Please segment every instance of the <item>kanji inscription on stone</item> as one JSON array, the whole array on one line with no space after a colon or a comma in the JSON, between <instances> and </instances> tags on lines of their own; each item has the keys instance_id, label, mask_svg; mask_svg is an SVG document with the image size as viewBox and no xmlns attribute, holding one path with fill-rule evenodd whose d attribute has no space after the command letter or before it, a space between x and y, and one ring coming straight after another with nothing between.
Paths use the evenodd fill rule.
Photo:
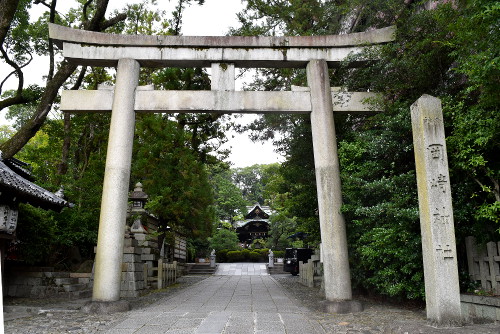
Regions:
<instances>
[{"instance_id":1,"label":"kanji inscription on stone","mask_svg":"<svg viewBox=\"0 0 500 334\"><path fill-rule=\"evenodd\" d=\"M458 270L456 258L456 247L454 231L453 213L444 128L441 106L441 100L425 94L411 106L411 113L418 189L420 220L424 265L427 318L437 323L460 323L461 315Z\"/></svg>"}]
</instances>

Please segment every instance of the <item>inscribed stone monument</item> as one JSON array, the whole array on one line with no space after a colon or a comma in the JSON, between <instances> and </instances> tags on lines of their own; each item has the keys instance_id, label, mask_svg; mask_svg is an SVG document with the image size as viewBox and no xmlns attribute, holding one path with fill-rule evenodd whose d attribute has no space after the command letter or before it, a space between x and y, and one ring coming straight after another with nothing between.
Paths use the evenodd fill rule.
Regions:
<instances>
[{"instance_id":1,"label":"inscribed stone monument","mask_svg":"<svg viewBox=\"0 0 500 334\"><path fill-rule=\"evenodd\" d=\"M424 265L427 316L429 320L439 325L454 325L462 323L461 312L453 214L447 155L441 101L433 96L424 95L411 106L411 114L416 167L422 241L422 246Z\"/></svg>"}]
</instances>

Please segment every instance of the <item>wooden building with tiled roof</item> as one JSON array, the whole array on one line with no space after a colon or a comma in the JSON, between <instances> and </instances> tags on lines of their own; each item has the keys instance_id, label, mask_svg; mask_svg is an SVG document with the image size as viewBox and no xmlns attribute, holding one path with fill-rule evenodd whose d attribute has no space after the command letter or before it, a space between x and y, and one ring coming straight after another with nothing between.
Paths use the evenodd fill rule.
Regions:
<instances>
[{"instance_id":1,"label":"wooden building with tiled roof","mask_svg":"<svg viewBox=\"0 0 500 334\"><path fill-rule=\"evenodd\" d=\"M11 238L17 227L18 213L18 207L19 203L25 203L45 209L57 211L61 211L65 207L73 206L69 202L62 198L62 194L55 194L33 183L33 178L29 170L29 165L19 160L12 158L3 160L0 151L0 238Z\"/></svg>"},{"instance_id":2,"label":"wooden building with tiled roof","mask_svg":"<svg viewBox=\"0 0 500 334\"><path fill-rule=\"evenodd\" d=\"M244 244L249 245L256 239L267 239L269 230L270 228L269 224L269 220L271 212L269 207L257 204L252 207L249 207L249 213L245 217L245 221L236 222L236 232L238 235L240 242Z\"/></svg>"}]
</instances>

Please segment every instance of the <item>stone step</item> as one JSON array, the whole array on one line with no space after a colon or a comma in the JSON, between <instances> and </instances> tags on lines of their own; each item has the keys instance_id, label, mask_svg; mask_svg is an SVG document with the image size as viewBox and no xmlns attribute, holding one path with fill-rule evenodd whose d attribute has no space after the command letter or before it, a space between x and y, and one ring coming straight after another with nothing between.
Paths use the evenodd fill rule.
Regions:
<instances>
[{"instance_id":1,"label":"stone step","mask_svg":"<svg viewBox=\"0 0 500 334\"><path fill-rule=\"evenodd\" d=\"M216 269L217 268L213 268L208 264L189 264L187 268L187 274L190 275L210 275L215 273Z\"/></svg>"},{"instance_id":2,"label":"stone step","mask_svg":"<svg viewBox=\"0 0 500 334\"><path fill-rule=\"evenodd\" d=\"M89 289L89 286L86 284L69 284L67 285L63 285L64 290L67 292L73 292L84 291Z\"/></svg>"},{"instance_id":3,"label":"stone step","mask_svg":"<svg viewBox=\"0 0 500 334\"><path fill-rule=\"evenodd\" d=\"M90 289L85 289L87 290L75 291L67 292L69 300L70 299L76 299L91 298L92 296L92 290Z\"/></svg>"},{"instance_id":4,"label":"stone step","mask_svg":"<svg viewBox=\"0 0 500 334\"><path fill-rule=\"evenodd\" d=\"M217 268L203 267L191 267L193 268L188 268L189 271L204 271L208 270L209 271L214 270Z\"/></svg>"},{"instance_id":5,"label":"stone step","mask_svg":"<svg viewBox=\"0 0 500 334\"><path fill-rule=\"evenodd\" d=\"M211 264L206 263L208 264L188 264L188 268L211 268L210 265Z\"/></svg>"},{"instance_id":6,"label":"stone step","mask_svg":"<svg viewBox=\"0 0 500 334\"><path fill-rule=\"evenodd\" d=\"M66 278L55 278L54 280L56 285L69 285L78 284L79 282L78 278L72 278L68 277Z\"/></svg>"},{"instance_id":7,"label":"stone step","mask_svg":"<svg viewBox=\"0 0 500 334\"><path fill-rule=\"evenodd\" d=\"M189 273L187 274L211 274L215 273L215 270L192 270L187 272Z\"/></svg>"},{"instance_id":8,"label":"stone step","mask_svg":"<svg viewBox=\"0 0 500 334\"><path fill-rule=\"evenodd\" d=\"M58 278L68 278L70 277L70 273L68 272L45 272L42 274L46 277L52 277L57 279Z\"/></svg>"}]
</instances>

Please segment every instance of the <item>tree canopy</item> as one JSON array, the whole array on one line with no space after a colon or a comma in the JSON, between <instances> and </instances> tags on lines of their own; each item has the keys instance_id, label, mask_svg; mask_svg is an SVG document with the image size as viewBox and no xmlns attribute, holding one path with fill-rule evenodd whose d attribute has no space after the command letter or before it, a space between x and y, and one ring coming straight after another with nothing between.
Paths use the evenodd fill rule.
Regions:
<instances>
[{"instance_id":1,"label":"tree canopy","mask_svg":"<svg viewBox=\"0 0 500 334\"><path fill-rule=\"evenodd\" d=\"M232 35L311 35L342 34L395 25L397 29L395 42L366 50L380 60L358 69L342 66L330 70L330 83L355 91L374 91L382 93L382 98L368 102L378 104L385 112L374 115L335 115L344 199L343 211L347 222L353 281L358 288L404 298L423 298L423 275L413 150L409 106L423 94L435 95L443 101L457 241L461 255L465 236L473 235L482 241L500 241L499 139L500 134L499 55L499 4L488 0L436 2L390 0L306 1L279 1L245 0L245 10L238 14L239 25L231 30ZM78 6L67 13L58 12L57 1L2 0L0 4L0 61L12 70L8 76L17 78L17 88L4 90L5 77L0 80L0 110L9 109L7 115L14 123L14 128L0 128L0 149L5 157L17 157L31 163L40 184L55 192L63 184L68 198L76 207L59 213L43 213L24 207L25 218L37 222L45 234L34 235L37 225L19 224L19 235L28 244L41 245L49 239L62 248L78 244L90 257L95 241L110 115L83 114L79 115L60 114L57 109L59 89L96 89L99 84L113 84L114 76L108 69L79 67L60 60L48 36L47 22L52 22L85 30L132 34L181 34L184 7L191 2L201 6L204 1L178 0L175 11L169 15L152 5L157 1L124 6L123 10L107 15L108 0L78 1ZM274 246L283 245L285 235L291 232L307 232L312 246L320 242L310 122L306 115L264 115L246 128L255 140L273 140L276 148L287 160L281 165L253 166L231 170L220 161L228 154L220 149L231 123L225 114L176 114L171 115L144 115L137 118L132 180L142 182L151 199L149 209L162 218L162 227L175 226L205 246L217 220L230 220L242 213L245 205L269 204L276 213L271 241ZM157 89L210 89L209 76L204 69L165 68L160 70L141 69L140 84L154 84ZM307 86L304 69L258 69L253 80L245 89L266 90L289 90L292 85ZM42 72L46 84L38 86L25 84L25 66L35 54L48 56L51 62ZM31 6L46 6L46 12L33 20L29 15ZM32 259L43 260L48 254L41 252ZM465 269L465 260L459 257L459 265Z\"/></svg>"},{"instance_id":2,"label":"tree canopy","mask_svg":"<svg viewBox=\"0 0 500 334\"><path fill-rule=\"evenodd\" d=\"M381 59L364 68L354 69L346 67L331 70L331 86L341 86L353 91L374 91L382 93L383 99L375 101L385 112L370 116L335 116L339 149L344 203L343 210L347 222L349 247L354 285L360 288L374 290L384 294L409 298L423 298L423 275L414 161L409 106L424 93L439 97L443 102L453 196L457 241L460 254L464 236L472 234L482 240L499 240L498 181L499 121L498 74L498 4L487 1L457 2L450 4L423 3L414 1L290 1L270 2L249 0L244 11L239 14L240 27L233 29L232 34L254 35L317 35L356 32L395 24L397 28L396 42L367 50ZM287 156L278 173L284 178L278 187L280 210L294 219L298 229L307 232L319 241L319 230L310 125L307 117L283 115L265 115L246 128L258 139L274 140L277 150ZM261 69L248 89L282 90L294 85L307 85L304 70L274 69ZM459 264L465 270L465 259L461 258Z\"/></svg>"},{"instance_id":3,"label":"tree canopy","mask_svg":"<svg viewBox=\"0 0 500 334\"><path fill-rule=\"evenodd\" d=\"M18 235L29 258L22 258L32 263L54 261L64 266L64 251L66 247L78 246L84 257L91 258L96 239L110 116L105 114L61 114L58 110L58 92L61 87L68 89L96 89L101 84L111 85L114 80L113 72L106 68L92 67L77 67L59 59L48 38L47 22L51 22L82 29L127 34L177 34L181 32L183 8L191 2L202 5L203 1L180 0L170 20L164 20L169 14L155 6L157 1L146 1L129 5L124 2L122 10L113 12L108 19L106 14L108 0L81 1L66 13L58 11L57 2L1 1L0 10L8 3L14 5L13 13L1 44L2 62L11 66L19 82L18 90L2 91L0 108L8 108L8 116L14 123L14 129L2 128L1 148L4 158L14 156L31 164L37 183L55 192L63 185L66 198L76 206L60 213L44 213L35 208L23 209L25 218L42 217L42 222L34 218L30 226L20 222ZM231 126L225 115L143 115L137 117L131 182L142 182L149 197L148 210L160 218L162 232L169 226L189 237L206 239L211 233L215 216L213 191L209 179L208 166L217 165L228 153L218 149L225 140L225 130ZM155 83L156 89L206 89L210 87L209 75L202 69L167 68L160 70L142 68L140 75L140 85ZM46 86L25 86L23 79L23 65L34 55L47 56L51 59L49 68L45 69ZM39 251L41 236L29 232L38 228L47 232L42 242L51 241L51 249L61 249L60 257L49 258ZM37 18L29 18L29 6L46 6L46 11Z\"/></svg>"}]
</instances>

